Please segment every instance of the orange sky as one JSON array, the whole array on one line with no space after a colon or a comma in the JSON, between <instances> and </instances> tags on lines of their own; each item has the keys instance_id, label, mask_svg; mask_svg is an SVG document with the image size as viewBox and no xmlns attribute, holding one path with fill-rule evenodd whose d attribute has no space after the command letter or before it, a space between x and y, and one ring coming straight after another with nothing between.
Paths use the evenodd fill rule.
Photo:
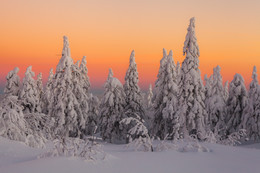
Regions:
<instances>
[{"instance_id":1,"label":"orange sky","mask_svg":"<svg viewBox=\"0 0 260 173\"><path fill-rule=\"evenodd\" d=\"M135 50L141 88L146 89L150 83L154 84L158 72L159 62L162 56L162 48L172 49L174 54L174 62L183 61L182 48L190 18L196 16L196 32L200 48L200 69L203 74L212 74L213 67L220 64L223 79L231 81L235 73L241 73L248 84L251 80L251 72L255 64L260 72L260 0L213 0L209 1L203 0L184 0L180 1L170 0L133 0L129 1L117 0L95 0L91 1L85 0L51 0L1 0L0 5L0 17L1 21L0 34L0 85L5 84L5 75L17 65L20 69L21 79L27 66L31 65L36 73L43 72L45 80L48 76L48 71L58 63L62 49L62 36L66 34L69 38L72 56L76 60L81 59L83 55L87 55L87 62L92 88L101 89L107 77L108 68L112 68L116 77L123 82L132 48Z\"/></svg>"}]
</instances>

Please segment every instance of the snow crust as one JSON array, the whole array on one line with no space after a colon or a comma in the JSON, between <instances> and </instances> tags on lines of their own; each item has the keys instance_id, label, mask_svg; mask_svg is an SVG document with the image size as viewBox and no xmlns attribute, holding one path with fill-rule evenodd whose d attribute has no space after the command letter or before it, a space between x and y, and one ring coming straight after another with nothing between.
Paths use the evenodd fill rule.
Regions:
<instances>
[{"instance_id":1,"label":"snow crust","mask_svg":"<svg viewBox=\"0 0 260 173\"><path fill-rule=\"evenodd\" d=\"M237 147L233 147L214 144L203 144L209 148L210 148L211 152L181 152L173 150L169 150L160 152L136 152L131 148L126 149L124 145L120 145L104 144L104 149L107 154L106 160L94 162L88 162L72 157L68 158L64 157L38 158L40 154L44 153L47 149L34 149L26 146L19 142L7 140L7 139L0 137L0 173L51 173L58 173L56 172L69 173L73 172L82 173L98 173L102 172L111 173L126 173L143 172L156 173L161 172L166 173L170 173L174 172L179 173L230 173L259 173L260 167L259 161L260 159L260 150L254 148L260 148L260 144L249 145Z\"/></svg>"}]
</instances>

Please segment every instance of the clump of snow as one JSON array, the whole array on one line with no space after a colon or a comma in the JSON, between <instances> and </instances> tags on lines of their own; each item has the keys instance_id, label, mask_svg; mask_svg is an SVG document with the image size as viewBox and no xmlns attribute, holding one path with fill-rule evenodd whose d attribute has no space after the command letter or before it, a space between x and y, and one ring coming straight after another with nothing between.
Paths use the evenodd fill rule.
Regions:
<instances>
[{"instance_id":1,"label":"clump of snow","mask_svg":"<svg viewBox=\"0 0 260 173\"><path fill-rule=\"evenodd\" d=\"M144 124L144 122L138 114L137 114L133 117L131 117L125 118L119 122L122 124L129 125L132 121L134 124L134 126L129 129L127 136L129 140L129 144L127 144L128 147L132 145L135 147L135 150L140 150L138 149L145 151L154 151L152 143L153 139L151 139L150 134L149 136L148 130ZM134 118L135 117L137 118Z\"/></svg>"},{"instance_id":2,"label":"clump of snow","mask_svg":"<svg viewBox=\"0 0 260 173\"><path fill-rule=\"evenodd\" d=\"M236 145L241 144L241 142L240 141L246 138L247 134L245 129L241 129L236 132L234 132L229 135L228 136L227 138L219 142L221 144L233 146Z\"/></svg>"}]
</instances>

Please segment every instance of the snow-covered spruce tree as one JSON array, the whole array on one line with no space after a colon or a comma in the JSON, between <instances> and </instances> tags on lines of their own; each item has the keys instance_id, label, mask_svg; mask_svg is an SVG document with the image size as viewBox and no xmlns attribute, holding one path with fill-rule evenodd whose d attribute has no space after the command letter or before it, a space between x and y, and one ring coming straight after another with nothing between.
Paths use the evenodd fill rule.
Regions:
<instances>
[{"instance_id":1,"label":"snow-covered spruce tree","mask_svg":"<svg viewBox=\"0 0 260 173\"><path fill-rule=\"evenodd\" d=\"M26 122L24 118L22 107L19 103L17 97L18 96L6 96L2 101L0 105L0 135L6 138L13 140L21 141L25 142L26 141L27 131Z\"/></svg>"},{"instance_id":2,"label":"snow-covered spruce tree","mask_svg":"<svg viewBox=\"0 0 260 173\"><path fill-rule=\"evenodd\" d=\"M86 122L86 130L85 134L88 135L94 135L94 134L97 129L99 117L99 109L100 103L98 97L94 96L93 96L92 92L89 96L89 101L88 99L89 105L89 109L88 116Z\"/></svg>"},{"instance_id":3,"label":"snow-covered spruce tree","mask_svg":"<svg viewBox=\"0 0 260 173\"><path fill-rule=\"evenodd\" d=\"M48 114L49 110L49 106L51 94L52 82L54 74L53 73L53 68L51 68L49 72L49 75L48 80L46 84L44 93L42 99L42 105L43 103L42 108L43 108L42 111L43 113Z\"/></svg>"},{"instance_id":4,"label":"snow-covered spruce tree","mask_svg":"<svg viewBox=\"0 0 260 173\"><path fill-rule=\"evenodd\" d=\"M49 115L54 118L55 122L52 130L54 138L71 137L79 137L81 133L80 129L84 129L85 125L85 120L83 119L83 115L80 103L76 96L78 96L85 93L74 93L81 90L75 87L76 84L80 88L80 84L78 80L77 75L79 75L78 68L73 62L71 57L68 39L65 35L63 38L63 45L62 56L56 68L56 72L52 80L52 83L50 91L50 102L48 106L49 110Z\"/></svg>"},{"instance_id":5,"label":"snow-covered spruce tree","mask_svg":"<svg viewBox=\"0 0 260 173\"><path fill-rule=\"evenodd\" d=\"M163 140L169 138L173 140L176 140L180 138L180 132L179 134L180 128L180 119L177 113L177 100L176 98L172 98L172 101L168 100L167 103L166 107L163 110L163 115L164 119L168 119L168 120L165 124L169 125L168 126L168 133L165 135L164 136Z\"/></svg>"},{"instance_id":6,"label":"snow-covered spruce tree","mask_svg":"<svg viewBox=\"0 0 260 173\"><path fill-rule=\"evenodd\" d=\"M78 96L79 100L80 98L80 103L83 115L83 117L85 120L86 128L88 128L89 129L84 132L88 132L90 130L93 131L93 123L97 121L92 122L93 118L94 117L89 117L89 115L93 116L93 110L97 110L95 109L100 105L95 105L92 103L96 101L93 96L91 99L89 93L90 83L89 78L87 74L88 72L87 65L86 67L87 62L86 60L86 56L83 56L81 63L79 67L80 74L79 75L80 91L80 93L84 93ZM98 99L97 102L98 104ZM89 107L92 106L94 107ZM86 133L88 134L90 133ZM88 127L89 126L91 127Z\"/></svg>"},{"instance_id":7,"label":"snow-covered spruce tree","mask_svg":"<svg viewBox=\"0 0 260 173\"><path fill-rule=\"evenodd\" d=\"M42 101L43 93L43 88L42 77L42 73L39 73L37 76L36 85L39 97L40 101Z\"/></svg>"},{"instance_id":8,"label":"snow-covered spruce tree","mask_svg":"<svg viewBox=\"0 0 260 173\"><path fill-rule=\"evenodd\" d=\"M79 104L80 105L79 110L75 110L77 111L77 120L79 124L79 130L80 132L84 132L85 130L86 121L88 116L89 107L88 102L88 93L84 91L83 83L85 82L85 78L83 76L86 74L81 74L79 67L79 61L76 62L78 63L76 63L71 66L73 90L72 91L73 93L76 97L77 101ZM81 137L83 135L82 133Z\"/></svg>"},{"instance_id":9,"label":"snow-covered spruce tree","mask_svg":"<svg viewBox=\"0 0 260 173\"><path fill-rule=\"evenodd\" d=\"M244 80L242 76L239 74L235 74L234 79L231 81L229 91L229 98L227 104L227 114L226 118L227 126L227 135L232 134L230 133L236 132L240 129L242 121L242 116L243 112L246 107L248 103L248 99L247 92L246 88L244 84Z\"/></svg>"},{"instance_id":10,"label":"snow-covered spruce tree","mask_svg":"<svg viewBox=\"0 0 260 173\"><path fill-rule=\"evenodd\" d=\"M36 73L32 72L32 66L29 66L26 71L25 73L25 77L24 77L22 86L21 90L19 94L19 100L21 100L21 103L23 107L23 111L25 114L28 113L41 112L41 108L40 101L39 93L37 89L37 85L35 80L33 78L35 74Z\"/></svg>"},{"instance_id":11,"label":"snow-covered spruce tree","mask_svg":"<svg viewBox=\"0 0 260 173\"><path fill-rule=\"evenodd\" d=\"M76 61L75 65L78 69L80 66L80 60L79 60L77 61Z\"/></svg>"},{"instance_id":12,"label":"snow-covered spruce tree","mask_svg":"<svg viewBox=\"0 0 260 173\"><path fill-rule=\"evenodd\" d=\"M154 120L153 125L154 135L160 137L158 138L164 139L167 134L172 134L173 136L168 135L170 138L176 135L174 131L177 129L173 129L175 125L174 122L179 119L176 114L177 110L177 93L178 95L177 79L175 65L173 61L173 56L172 49L169 53L169 54L165 60L165 65L162 74L157 76L162 76L156 80L157 85L158 83L157 88L156 95L159 97L155 98L154 107Z\"/></svg>"},{"instance_id":13,"label":"snow-covered spruce tree","mask_svg":"<svg viewBox=\"0 0 260 173\"><path fill-rule=\"evenodd\" d=\"M135 54L134 50L131 52L129 66L127 71L125 77L124 91L126 96L125 101L126 99L125 113L128 117L135 116L133 115L138 114L141 118L142 119L146 119L145 115L145 111L142 102L142 97L140 89L138 85L139 78L138 77L137 66L135 60Z\"/></svg>"},{"instance_id":14,"label":"snow-covered spruce tree","mask_svg":"<svg viewBox=\"0 0 260 173\"><path fill-rule=\"evenodd\" d=\"M210 130L215 134L219 134L217 135L223 136L225 132L226 126L225 122L226 112L226 105L224 91L222 80L222 77L220 73L220 66L218 66L214 68L213 73L213 77L211 86L211 90L210 95L208 99L207 105L208 111L208 119L210 127Z\"/></svg>"},{"instance_id":15,"label":"snow-covered spruce tree","mask_svg":"<svg viewBox=\"0 0 260 173\"><path fill-rule=\"evenodd\" d=\"M9 139L23 142L27 145L31 146L32 147L43 147L45 142L45 138L42 136L41 132L37 131L39 129L32 129L31 126L33 125L28 122L27 122L26 118L23 113L23 108L20 104L17 96L6 96L2 101L0 104L0 136L2 136Z\"/></svg>"},{"instance_id":16,"label":"snow-covered spruce tree","mask_svg":"<svg viewBox=\"0 0 260 173\"><path fill-rule=\"evenodd\" d=\"M150 83L149 88L147 94L147 107L148 109L152 107L153 105L152 99L153 97L152 85Z\"/></svg>"},{"instance_id":17,"label":"snow-covered spruce tree","mask_svg":"<svg viewBox=\"0 0 260 173\"><path fill-rule=\"evenodd\" d=\"M229 97L229 84L227 80L224 85L224 96L225 102L227 102Z\"/></svg>"},{"instance_id":18,"label":"snow-covered spruce tree","mask_svg":"<svg viewBox=\"0 0 260 173\"><path fill-rule=\"evenodd\" d=\"M20 84L20 77L16 74L19 72L19 68L17 67L15 67L14 70L10 71L6 77L7 82L4 89L4 95L7 96L18 96L19 92Z\"/></svg>"},{"instance_id":19,"label":"snow-covered spruce tree","mask_svg":"<svg viewBox=\"0 0 260 173\"><path fill-rule=\"evenodd\" d=\"M179 108L178 113L180 117L181 121L181 132L184 137L192 134L196 135L200 139L205 139L205 124L207 113L205 106L205 89L201 77L200 71L198 67L199 65L199 61L198 57L200 56L198 42L197 44L197 39L195 33L195 18L191 18L189 26L187 30L188 30L184 44L183 52L186 57L182 63L180 80L179 89Z\"/></svg>"},{"instance_id":20,"label":"snow-covered spruce tree","mask_svg":"<svg viewBox=\"0 0 260 173\"><path fill-rule=\"evenodd\" d=\"M103 97L101 101L100 110L100 121L99 126L101 134L101 137L105 140L111 143L122 143L126 142L126 139L127 129L120 125L120 123L119 123L122 119L128 117L124 114L125 100L125 95L123 87L121 83L117 78L113 77L113 74L112 69L109 69L109 72L107 80L105 84L105 91Z\"/></svg>"},{"instance_id":21,"label":"snow-covered spruce tree","mask_svg":"<svg viewBox=\"0 0 260 173\"><path fill-rule=\"evenodd\" d=\"M47 115L40 113L42 112L41 108L40 95L38 88L37 83L33 78L34 76L34 72L32 72L32 68L33 67L29 66L26 71L22 86L21 92L19 94L19 99L23 108L24 117L27 123L27 128L31 131L30 134L34 136L34 138L31 142L35 140L40 140L36 143L43 143L45 136L45 132L49 132L50 131L48 126L50 123L49 119ZM35 144L31 144L29 145L33 145Z\"/></svg>"},{"instance_id":22,"label":"snow-covered spruce tree","mask_svg":"<svg viewBox=\"0 0 260 173\"><path fill-rule=\"evenodd\" d=\"M19 88L18 90L19 82L19 77L17 76L18 68L15 68L13 72L10 72L7 76L7 82L5 90L5 97L1 104L0 112L1 116L0 117L1 135L10 139L24 142L28 145L34 147L43 147L45 138L42 135L41 130L38 125L37 128L31 128L37 118L41 117L37 111L39 111L37 108L39 103L35 93L34 92L36 88L34 88L36 85L33 80L31 74L28 74L31 68L27 68L27 73L24 80L24 84L22 90L18 94ZM18 100L18 95L22 93L22 91L24 95L23 100ZM28 103L26 108L30 108L30 111L26 110L21 104ZM31 119L27 117L32 114L34 115Z\"/></svg>"},{"instance_id":23,"label":"snow-covered spruce tree","mask_svg":"<svg viewBox=\"0 0 260 173\"><path fill-rule=\"evenodd\" d=\"M248 101L249 103L248 104L244 110L242 118L241 128L246 130L248 137L252 140L259 140L260 138L260 91L259 82L258 82L256 66L254 66L252 76L252 81L251 81L248 95L249 99Z\"/></svg>"},{"instance_id":24,"label":"snow-covered spruce tree","mask_svg":"<svg viewBox=\"0 0 260 173\"><path fill-rule=\"evenodd\" d=\"M179 61L177 61L176 68L177 84L179 84L180 76L181 71L181 67Z\"/></svg>"},{"instance_id":25,"label":"snow-covered spruce tree","mask_svg":"<svg viewBox=\"0 0 260 173\"><path fill-rule=\"evenodd\" d=\"M38 105L41 108L37 110L39 111L34 111L25 113L24 116L24 117L28 124L28 128L30 128L32 133L31 134L37 139L46 140L42 138L50 138L50 126L52 123L50 117L43 113L42 112L43 108L44 110L44 97L42 79L42 73L40 73L37 75L36 86L36 93L37 91L36 98L37 96L39 100Z\"/></svg>"},{"instance_id":26,"label":"snow-covered spruce tree","mask_svg":"<svg viewBox=\"0 0 260 173\"><path fill-rule=\"evenodd\" d=\"M157 130L153 128L153 120L154 122L156 112L160 109L161 101L163 98L163 94L162 90L163 86L163 80L161 80L165 78L165 71L167 62L167 53L166 49L163 48L163 56L160 61L160 64L159 71L157 75L157 80L155 81L155 85L154 92L152 100L153 104L153 110L151 118L149 125L149 131L151 131L152 135L155 135L157 132Z\"/></svg>"},{"instance_id":27,"label":"snow-covered spruce tree","mask_svg":"<svg viewBox=\"0 0 260 173\"><path fill-rule=\"evenodd\" d=\"M213 83L213 76L211 76L208 78L206 73L204 77L205 87L205 97L207 98L211 96L211 92L213 91L211 91Z\"/></svg>"},{"instance_id":28,"label":"snow-covered spruce tree","mask_svg":"<svg viewBox=\"0 0 260 173\"><path fill-rule=\"evenodd\" d=\"M161 60L160 59L160 64L159 71L157 77L157 81L156 79L154 93L152 101L153 101L155 110L159 107L160 101L161 100L163 96L161 90L163 87L163 80L161 79L164 79L166 66L167 62L166 63L167 59L167 52L164 48L163 51L163 56Z\"/></svg>"},{"instance_id":29,"label":"snow-covered spruce tree","mask_svg":"<svg viewBox=\"0 0 260 173\"><path fill-rule=\"evenodd\" d=\"M83 56L82 60L81 61L80 67L81 75L82 79L81 80L83 89L85 93L88 93L89 92L90 84L89 78L87 74L88 72L88 70L86 66L87 62L86 60L86 56Z\"/></svg>"},{"instance_id":30,"label":"snow-covered spruce tree","mask_svg":"<svg viewBox=\"0 0 260 173\"><path fill-rule=\"evenodd\" d=\"M209 104L210 101L209 101L212 94L212 90L211 92L213 83L213 78L212 74L208 79L208 77L206 73L204 77L205 87L205 106L208 113L209 111L209 106L210 102ZM207 127L208 125L208 127L210 126L209 123L210 125L209 120L209 116L208 118L207 116L205 122Z\"/></svg>"},{"instance_id":31,"label":"snow-covered spruce tree","mask_svg":"<svg viewBox=\"0 0 260 173\"><path fill-rule=\"evenodd\" d=\"M147 124L145 124L148 129L149 133L150 132L152 128L153 130L153 123L152 123L154 118L153 105L153 94L152 85L150 84L149 88L145 96L146 96L143 100L143 106L144 104L146 108L145 111L146 118L145 123Z\"/></svg>"}]
</instances>

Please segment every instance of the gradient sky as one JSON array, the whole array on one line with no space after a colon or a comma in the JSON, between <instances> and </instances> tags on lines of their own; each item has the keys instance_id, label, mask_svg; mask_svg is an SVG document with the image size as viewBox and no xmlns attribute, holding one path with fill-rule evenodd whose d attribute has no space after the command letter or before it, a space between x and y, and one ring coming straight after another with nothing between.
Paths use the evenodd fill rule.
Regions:
<instances>
[{"instance_id":1,"label":"gradient sky","mask_svg":"<svg viewBox=\"0 0 260 173\"><path fill-rule=\"evenodd\" d=\"M150 83L154 84L158 72L159 62L162 57L162 49L173 50L174 62L183 61L182 49L190 17L196 17L196 33L200 49L200 68L202 75L206 74L210 75L216 65L220 65L223 79L231 81L235 73L242 74L247 84L251 81L251 75L254 64L260 72L260 0L254 0L179 0L131 0L127 1L119 0L7 0L0 0L0 17L1 21L0 34L0 85L4 86L6 74L16 66L20 68L19 76L23 78L26 67L32 64L35 73L43 72L44 81L47 79L49 69L56 66L61 56L62 46L62 36L66 34L69 38L72 57L76 61L87 55L87 65L92 88L101 89L107 77L109 67L113 69L114 73L123 83L128 64L131 50L135 50L141 88L146 89Z\"/></svg>"}]
</instances>

